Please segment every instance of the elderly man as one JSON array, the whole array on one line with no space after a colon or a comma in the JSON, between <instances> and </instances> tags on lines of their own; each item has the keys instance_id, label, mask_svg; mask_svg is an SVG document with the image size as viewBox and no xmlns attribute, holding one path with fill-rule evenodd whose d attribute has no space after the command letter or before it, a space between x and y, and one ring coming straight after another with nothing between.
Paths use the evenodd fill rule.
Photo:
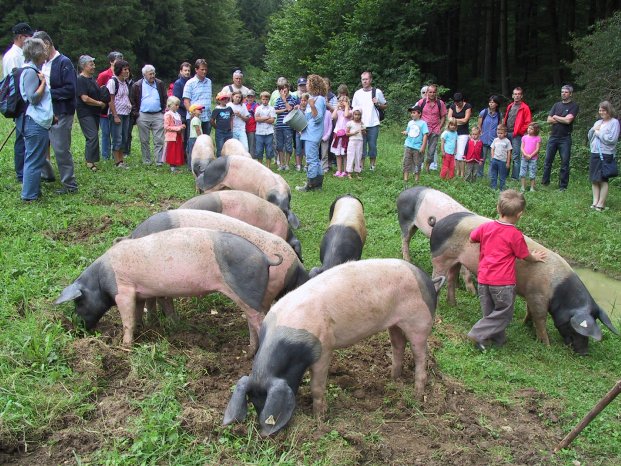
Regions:
<instances>
[{"instance_id":1,"label":"elderly man","mask_svg":"<svg viewBox=\"0 0 621 466\"><path fill-rule=\"evenodd\" d=\"M241 92L244 100L247 96L250 89L243 85L243 74L241 70L238 69L233 72L233 83L223 87L221 92L225 92L231 94L236 91Z\"/></svg>"},{"instance_id":2,"label":"elderly man","mask_svg":"<svg viewBox=\"0 0 621 466\"><path fill-rule=\"evenodd\" d=\"M363 165L366 157L368 156L370 160L370 170L375 171L377 152L377 141L379 134L380 127L379 110L385 110L388 105L381 90L372 87L372 72L366 71L361 74L361 80L362 88L357 90L354 94L352 101L352 109L359 107L362 111L362 121L366 131L363 140Z\"/></svg>"},{"instance_id":3,"label":"elderly man","mask_svg":"<svg viewBox=\"0 0 621 466\"><path fill-rule=\"evenodd\" d=\"M13 45L7 50L2 59L2 65L4 78L15 68L21 68L24 64L24 57L22 48L25 40L33 35L34 31L27 23L18 23L12 28L13 38ZM23 170L25 151L25 144L22 129L16 126L15 132L14 153L14 164L17 181L21 183L23 179Z\"/></svg>"},{"instance_id":4,"label":"elderly man","mask_svg":"<svg viewBox=\"0 0 621 466\"><path fill-rule=\"evenodd\" d=\"M50 87L55 120L49 131L49 140L54 152L62 185L61 189L56 190L57 194L77 193L78 187L74 172L74 163L71 151L71 135L76 105L76 97L77 77L76 72L71 60L56 50L53 41L45 31L38 31L32 36L44 41L48 51L48 59L41 69ZM53 170L47 177L53 178Z\"/></svg>"},{"instance_id":5,"label":"elderly man","mask_svg":"<svg viewBox=\"0 0 621 466\"><path fill-rule=\"evenodd\" d=\"M132 115L136 121L136 125L138 126L142 157L144 164L151 164L150 135L153 134L154 159L158 166L162 166L163 160L164 134L164 121L163 114L166 108L167 93L163 82L155 77L155 69L152 65L148 64L142 68L143 78L139 80L132 86L130 98L132 106Z\"/></svg>"},{"instance_id":6,"label":"elderly man","mask_svg":"<svg viewBox=\"0 0 621 466\"><path fill-rule=\"evenodd\" d=\"M190 106L194 104L203 106L204 108L200 116L202 133L210 135L211 131L211 126L210 122L211 116L212 84L211 80L206 77L208 69L207 61L204 59L198 59L195 63L195 76L187 81L184 87L183 94L183 103L187 112L187 119L191 120Z\"/></svg>"},{"instance_id":7,"label":"elderly man","mask_svg":"<svg viewBox=\"0 0 621 466\"><path fill-rule=\"evenodd\" d=\"M109 108L105 107L100 115L101 143L101 154L103 159L106 160L110 159L111 155L111 133L110 124L107 112ZM105 86L110 79L114 76L114 63L118 60L123 60L123 54L117 51L113 51L108 54L109 67L98 75L96 82L99 87Z\"/></svg>"},{"instance_id":8,"label":"elderly man","mask_svg":"<svg viewBox=\"0 0 621 466\"><path fill-rule=\"evenodd\" d=\"M513 102L508 106L504 116L503 122L507 127L508 137L512 144L512 158L513 164L511 172L511 177L518 181L521 162L521 144L522 138L526 133L528 126L532 120L531 111L529 107L523 100L523 88L517 87L512 91Z\"/></svg>"},{"instance_id":9,"label":"elderly man","mask_svg":"<svg viewBox=\"0 0 621 466\"><path fill-rule=\"evenodd\" d=\"M430 170L438 170L438 164L437 146L440 134L443 130L447 112L446 105L437 95L437 84L430 84L421 88L421 99L415 104L422 109L421 119L426 122L429 130L427 152L425 163L427 174Z\"/></svg>"},{"instance_id":10,"label":"elderly man","mask_svg":"<svg viewBox=\"0 0 621 466\"><path fill-rule=\"evenodd\" d=\"M547 145L542 180L542 185L549 185L552 165L557 151L559 152L561 159L561 165L559 175L559 191L565 191L569 183L571 146L572 142L571 134L573 129L573 122L578 113L579 109L578 105L572 101L573 86L569 85L564 85L561 89L561 101L554 104L547 118L547 123L551 124L551 130Z\"/></svg>"}]
</instances>

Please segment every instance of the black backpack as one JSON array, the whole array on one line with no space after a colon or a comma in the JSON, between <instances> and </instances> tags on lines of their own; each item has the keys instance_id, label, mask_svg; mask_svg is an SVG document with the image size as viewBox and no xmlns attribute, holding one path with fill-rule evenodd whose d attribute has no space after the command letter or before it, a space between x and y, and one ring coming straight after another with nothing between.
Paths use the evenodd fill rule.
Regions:
<instances>
[{"instance_id":1,"label":"black backpack","mask_svg":"<svg viewBox=\"0 0 621 466\"><path fill-rule=\"evenodd\" d=\"M378 117L380 122L384 120L385 116L385 111L377 106L378 105L374 104L375 108L376 109L378 113ZM376 97L376 88L373 87L372 90L372 99Z\"/></svg>"},{"instance_id":2,"label":"black backpack","mask_svg":"<svg viewBox=\"0 0 621 466\"><path fill-rule=\"evenodd\" d=\"M7 118L16 118L21 114L25 112L28 106L28 102L23 97L20 90L20 81L22 73L26 68L30 68L39 73L39 71L35 67L27 66L29 67L15 68L0 82L0 113Z\"/></svg>"}]
</instances>

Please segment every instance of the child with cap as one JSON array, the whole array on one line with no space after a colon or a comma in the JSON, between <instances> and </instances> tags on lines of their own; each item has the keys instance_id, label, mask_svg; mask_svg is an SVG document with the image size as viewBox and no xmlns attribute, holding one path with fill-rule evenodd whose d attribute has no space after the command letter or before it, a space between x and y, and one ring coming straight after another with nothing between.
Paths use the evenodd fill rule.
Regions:
<instances>
[{"instance_id":1,"label":"child with cap","mask_svg":"<svg viewBox=\"0 0 621 466\"><path fill-rule=\"evenodd\" d=\"M427 144L429 130L426 122L421 119L422 107L415 105L409 108L411 119L408 123L406 129L402 134L406 136L402 166L403 170L403 175L404 189L407 188L409 173L414 173L415 179L415 183L418 183L421 169Z\"/></svg>"},{"instance_id":2,"label":"child with cap","mask_svg":"<svg viewBox=\"0 0 621 466\"><path fill-rule=\"evenodd\" d=\"M223 144L228 140L232 138L233 120L234 116L233 109L227 106L230 99L229 93L220 91L216 97L217 104L212 113L211 118L211 124L216 130L216 158L220 157Z\"/></svg>"},{"instance_id":3,"label":"child with cap","mask_svg":"<svg viewBox=\"0 0 621 466\"><path fill-rule=\"evenodd\" d=\"M201 123L200 116L204 108L204 106L200 104L192 104L189 109L191 115L189 136L188 145L188 158L192 159L191 158L192 151L195 143L198 136L202 134L202 128Z\"/></svg>"},{"instance_id":4,"label":"child with cap","mask_svg":"<svg viewBox=\"0 0 621 466\"><path fill-rule=\"evenodd\" d=\"M249 118L246 122L246 133L248 144L248 150L250 154L254 157L256 150L256 128L255 111L258 105L255 101L255 91L249 88L244 104L249 114Z\"/></svg>"}]
</instances>

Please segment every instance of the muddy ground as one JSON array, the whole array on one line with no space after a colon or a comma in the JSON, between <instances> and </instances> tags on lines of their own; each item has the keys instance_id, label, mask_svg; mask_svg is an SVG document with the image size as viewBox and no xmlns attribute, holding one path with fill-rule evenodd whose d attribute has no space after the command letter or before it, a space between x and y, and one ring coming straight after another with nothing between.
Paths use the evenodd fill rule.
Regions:
<instances>
[{"instance_id":1,"label":"muddy ground","mask_svg":"<svg viewBox=\"0 0 621 466\"><path fill-rule=\"evenodd\" d=\"M432 351L442 343L433 336L430 342L429 378L424 405L413 401L413 367L411 355L407 355L403 380L390 381L390 345L387 335L379 335L356 346L336 354L331 365L328 421L319 423L312 416L312 404L307 377L297 396L298 406L288 429L265 441L278 444L295 434L299 445L337 431L346 441L346 445L335 442L334 451L317 451L306 456L308 462L333 456L335 464L494 465L498 464L527 465L551 463L550 451L562 436L555 417L554 401L533 390L515 392L513 404L477 397L457 381L443 375L435 365ZM96 408L82 417L67 413L39 443L29 443L25 452L23 444L17 441L0 449L0 464L34 464L45 465L76 464L76 455L85 461L114 436L127 436L129 423L136 410L130 402L151 395L152 384L135 375L130 367L127 351L119 346L122 330L118 313L114 308L99 323L100 336L76 339L73 345L73 369L88 381L102 388L93 401ZM137 341L145 344L165 337L170 342L172 354L185 354L190 378L183 403L182 426L203 442L216 442L223 431L220 425L233 385L239 377L250 372L251 363L242 356L248 342L246 322L239 311L228 309L194 314L191 327L187 320L176 326L154 324L146 326ZM243 437L251 424L234 425L233 431ZM222 464L236 464L234 458L224 456L217 461ZM212 329L207 338L203 329Z\"/></svg>"}]
</instances>

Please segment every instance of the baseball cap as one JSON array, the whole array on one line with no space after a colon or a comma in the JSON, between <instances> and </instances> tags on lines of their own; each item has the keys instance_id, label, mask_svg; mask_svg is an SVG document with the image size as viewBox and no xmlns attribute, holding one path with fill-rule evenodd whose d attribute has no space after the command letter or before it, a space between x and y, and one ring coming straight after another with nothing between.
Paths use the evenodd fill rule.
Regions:
<instances>
[{"instance_id":1,"label":"baseball cap","mask_svg":"<svg viewBox=\"0 0 621 466\"><path fill-rule=\"evenodd\" d=\"M230 94L227 92L219 92L216 97L216 101L218 101L224 98L229 99L230 99Z\"/></svg>"},{"instance_id":2,"label":"baseball cap","mask_svg":"<svg viewBox=\"0 0 621 466\"><path fill-rule=\"evenodd\" d=\"M250 89L247 94L247 96L256 96L255 91L251 89Z\"/></svg>"},{"instance_id":3,"label":"baseball cap","mask_svg":"<svg viewBox=\"0 0 621 466\"><path fill-rule=\"evenodd\" d=\"M422 113L422 108L420 106L416 105L413 105L408 108L408 109L409 112L414 111L418 111L416 112Z\"/></svg>"},{"instance_id":4,"label":"baseball cap","mask_svg":"<svg viewBox=\"0 0 621 466\"><path fill-rule=\"evenodd\" d=\"M297 81L297 85L299 86L302 85L306 85L307 83L307 81L305 77L299 77Z\"/></svg>"},{"instance_id":5,"label":"baseball cap","mask_svg":"<svg viewBox=\"0 0 621 466\"><path fill-rule=\"evenodd\" d=\"M78 64L80 68L82 68L88 63L96 61L94 60L96 59L88 55L82 55L79 57Z\"/></svg>"},{"instance_id":6,"label":"baseball cap","mask_svg":"<svg viewBox=\"0 0 621 466\"><path fill-rule=\"evenodd\" d=\"M13 35L19 35L19 34L23 35L32 36L34 33L33 29L31 28L29 24L24 22L21 22L17 24L12 28Z\"/></svg>"},{"instance_id":7,"label":"baseball cap","mask_svg":"<svg viewBox=\"0 0 621 466\"><path fill-rule=\"evenodd\" d=\"M205 108L204 105L196 104L192 104L189 109L189 110L191 113L195 111L196 110L202 110Z\"/></svg>"}]
</instances>

